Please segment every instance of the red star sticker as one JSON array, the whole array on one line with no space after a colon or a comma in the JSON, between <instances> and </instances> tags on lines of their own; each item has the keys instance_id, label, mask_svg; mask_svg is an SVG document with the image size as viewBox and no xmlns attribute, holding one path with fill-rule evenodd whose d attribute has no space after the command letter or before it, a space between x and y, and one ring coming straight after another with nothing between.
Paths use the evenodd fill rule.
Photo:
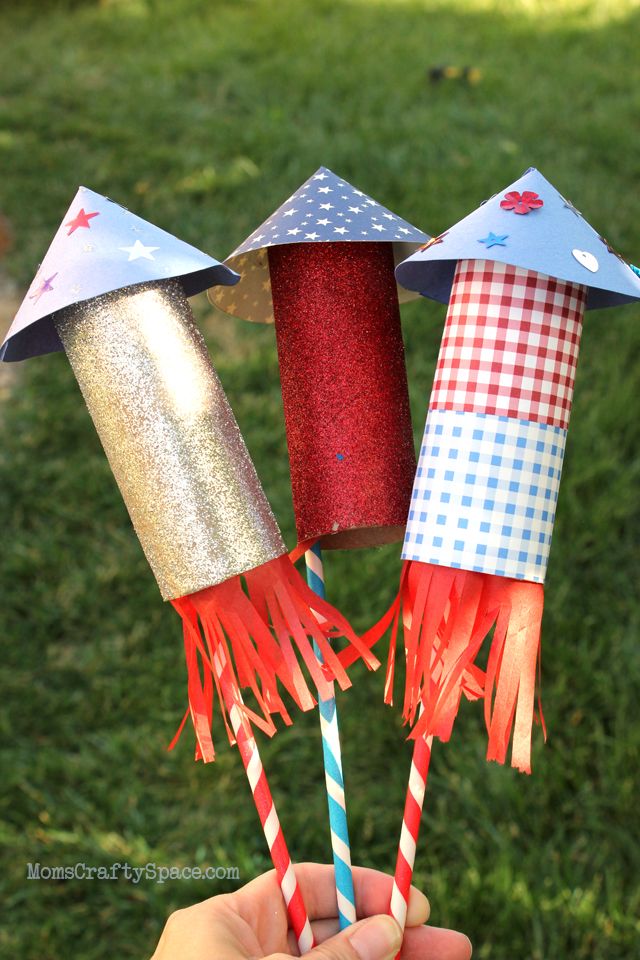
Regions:
<instances>
[{"instance_id":1,"label":"red star sticker","mask_svg":"<svg viewBox=\"0 0 640 960\"><path fill-rule=\"evenodd\" d=\"M77 229L81 227L90 228L90 220L99 215L99 212L94 212L86 213L82 207L75 218L64 224L70 228L67 235L68 237Z\"/></svg>"}]
</instances>

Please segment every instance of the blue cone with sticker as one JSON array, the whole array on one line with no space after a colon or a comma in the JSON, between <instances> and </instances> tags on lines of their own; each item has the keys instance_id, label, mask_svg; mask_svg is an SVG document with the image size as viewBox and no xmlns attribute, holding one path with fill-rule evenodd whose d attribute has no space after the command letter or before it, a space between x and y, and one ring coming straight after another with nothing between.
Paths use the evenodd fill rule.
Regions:
<instances>
[{"instance_id":1,"label":"blue cone with sticker","mask_svg":"<svg viewBox=\"0 0 640 960\"><path fill-rule=\"evenodd\" d=\"M427 297L445 303L449 302L456 263L461 260L485 259L520 267L587 287L586 309L613 306L640 298L640 280L626 262L584 218L575 206L561 195L537 169L531 168L517 180L492 197L472 213L429 242L397 267L396 276L400 284ZM505 199L514 193L525 200ZM526 194L533 195L529 205L526 200Z\"/></svg>"},{"instance_id":2,"label":"blue cone with sticker","mask_svg":"<svg viewBox=\"0 0 640 960\"><path fill-rule=\"evenodd\" d=\"M201 251L137 216L111 200L85 187L80 187L58 229L0 349L0 359L7 362L63 350L53 319L55 312L101 295L150 281L174 279L179 280L188 298L215 284L233 285L240 279L233 270Z\"/></svg>"}]
</instances>

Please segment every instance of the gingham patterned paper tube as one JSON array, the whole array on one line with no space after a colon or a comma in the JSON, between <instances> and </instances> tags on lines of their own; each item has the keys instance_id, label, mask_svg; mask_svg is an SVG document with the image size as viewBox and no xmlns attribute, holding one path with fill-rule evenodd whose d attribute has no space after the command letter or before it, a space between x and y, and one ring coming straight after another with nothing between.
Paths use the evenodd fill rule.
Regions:
<instances>
[{"instance_id":1,"label":"gingham patterned paper tube","mask_svg":"<svg viewBox=\"0 0 640 960\"><path fill-rule=\"evenodd\" d=\"M412 736L449 737L462 691L469 693L467 681L485 637L495 627L482 688L488 734L487 758L503 762L513 733L512 765L530 773L530 749L544 582L557 501L587 288L497 261L461 260L457 264L412 497L403 550L403 622L409 625L413 653L408 663L404 716L413 725ZM430 652L437 637L443 649L436 680ZM451 721L439 728L445 716Z\"/></svg>"},{"instance_id":2,"label":"gingham patterned paper tube","mask_svg":"<svg viewBox=\"0 0 640 960\"><path fill-rule=\"evenodd\" d=\"M213 658L213 667L220 686L252 792L255 804L278 878L290 921L301 955L313 948L313 935L305 906L259 753L257 744L248 724L243 718L233 696L229 663L220 645Z\"/></svg>"},{"instance_id":3,"label":"gingham patterned paper tube","mask_svg":"<svg viewBox=\"0 0 640 960\"><path fill-rule=\"evenodd\" d=\"M506 577L543 583L546 572L573 391L586 288L498 262L478 260L458 262L430 403L404 544L403 558Z\"/></svg>"},{"instance_id":4,"label":"gingham patterned paper tube","mask_svg":"<svg viewBox=\"0 0 640 960\"><path fill-rule=\"evenodd\" d=\"M326 786L340 928L343 929L356 921L355 895L353 881L341 752L337 707L335 696L327 699L318 698ZM324 572L321 547L317 542L305 554L308 584L318 596L325 598ZM322 661L321 651L315 647L316 656Z\"/></svg>"}]
</instances>

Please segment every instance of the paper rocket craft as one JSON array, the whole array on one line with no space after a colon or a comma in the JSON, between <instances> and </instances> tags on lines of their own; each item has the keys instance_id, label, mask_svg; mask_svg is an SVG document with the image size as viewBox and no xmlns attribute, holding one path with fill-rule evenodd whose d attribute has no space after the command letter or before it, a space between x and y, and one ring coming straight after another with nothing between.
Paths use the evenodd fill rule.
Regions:
<instances>
[{"instance_id":1,"label":"paper rocket craft","mask_svg":"<svg viewBox=\"0 0 640 960\"><path fill-rule=\"evenodd\" d=\"M310 591L290 562L278 528L186 298L215 282L232 285L238 280L234 271L91 191L81 188L67 213L1 349L4 360L65 348L141 543L165 599L171 600L183 619L189 680L189 710L197 737L197 757L214 759L211 731L214 686L219 693L225 724L234 708L270 734L274 732L273 713L289 718L277 688L280 683L303 709L315 704L297 660L301 655L319 691L326 691L332 674L343 687L349 683L326 638L342 634L362 648L344 618ZM261 713L254 713L242 704L241 685L252 689ZM313 653L311 639L318 644L327 663L322 668Z\"/></svg>"},{"instance_id":2,"label":"paper rocket craft","mask_svg":"<svg viewBox=\"0 0 640 960\"><path fill-rule=\"evenodd\" d=\"M300 551L304 550L309 583L318 595L325 597L322 547L334 549L376 545L403 538L416 464L394 264L429 238L325 167L320 168L226 260L242 271L242 282L229 298L217 286L209 296L220 308L248 320L275 321L295 517ZM320 697L319 707L339 919L341 928L356 921L356 912L336 699Z\"/></svg>"},{"instance_id":3,"label":"paper rocket craft","mask_svg":"<svg viewBox=\"0 0 640 960\"><path fill-rule=\"evenodd\" d=\"M394 637L402 604L407 665L404 713L416 737L438 734L443 721L455 717L464 671L472 665L487 633L495 625L486 674L485 707L489 738L488 758L503 762L513 730L512 764L528 773L544 582L558 494L584 310L640 299L640 281L627 264L537 170L532 169L461 222L432 240L396 269L398 282L449 305L413 491L404 545L401 590L395 609ZM386 696L390 697L394 664L390 661ZM379 631L389 624L391 612L379 625Z\"/></svg>"},{"instance_id":4,"label":"paper rocket craft","mask_svg":"<svg viewBox=\"0 0 640 960\"><path fill-rule=\"evenodd\" d=\"M219 308L248 320L275 321L296 524L299 543L319 541L323 548L335 549L375 545L403 538L415 465L407 382L394 263L428 240L428 236L322 166L226 259L226 263L242 272L242 280L232 292L215 287L209 297Z\"/></svg>"}]
</instances>

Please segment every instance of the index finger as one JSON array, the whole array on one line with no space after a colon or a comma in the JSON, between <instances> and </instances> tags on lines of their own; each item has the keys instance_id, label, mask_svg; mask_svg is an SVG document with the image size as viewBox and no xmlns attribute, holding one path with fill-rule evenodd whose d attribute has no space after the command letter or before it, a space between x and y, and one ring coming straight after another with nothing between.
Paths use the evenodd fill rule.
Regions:
<instances>
[{"instance_id":1,"label":"index finger","mask_svg":"<svg viewBox=\"0 0 640 960\"><path fill-rule=\"evenodd\" d=\"M295 865L295 871L308 912L311 920L329 919L338 915L334 868L327 864L303 863ZM353 875L357 917L361 919L369 916L388 913L393 883L392 877L380 871L369 868L353 867ZM411 886L406 925L415 926L427 922L430 910L428 899L416 888Z\"/></svg>"}]
</instances>

